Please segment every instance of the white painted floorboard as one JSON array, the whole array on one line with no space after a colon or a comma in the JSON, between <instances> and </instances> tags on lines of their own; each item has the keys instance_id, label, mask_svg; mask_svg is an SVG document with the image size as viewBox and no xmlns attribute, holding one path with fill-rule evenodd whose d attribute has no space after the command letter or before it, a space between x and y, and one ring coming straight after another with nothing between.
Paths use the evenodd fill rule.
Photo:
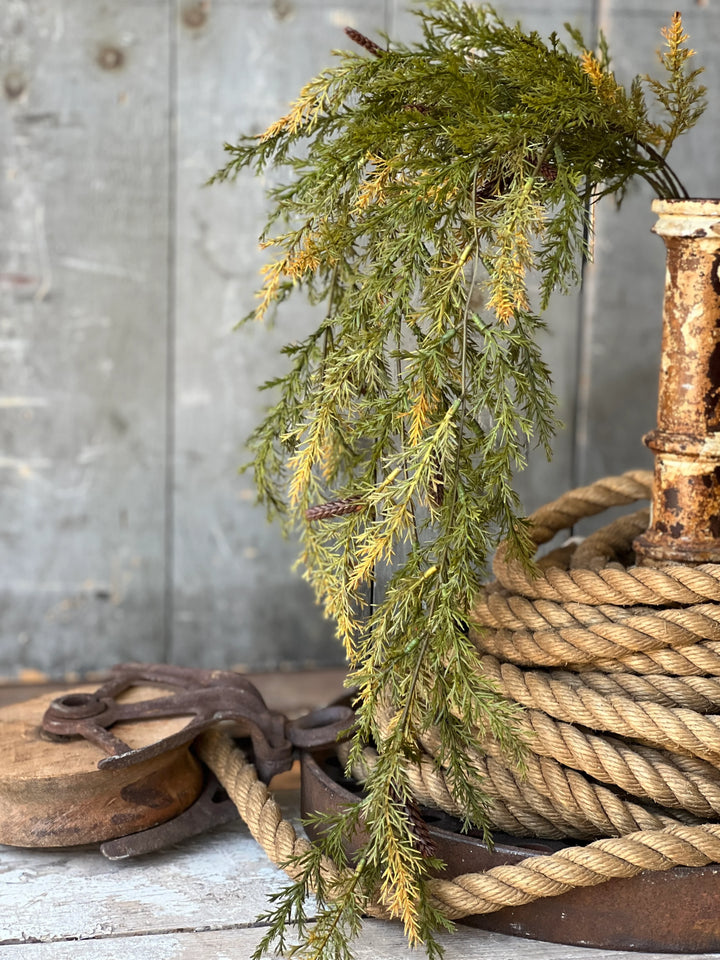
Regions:
<instances>
[{"instance_id":1,"label":"white painted floorboard","mask_svg":"<svg viewBox=\"0 0 720 960\"><path fill-rule=\"evenodd\" d=\"M246 928L114 938L90 941L20 945L0 948L0 960L248 960L262 935L262 930ZM445 960L672 960L689 959L687 954L630 953L564 946L523 940L488 932L459 927L456 933L441 938L446 950ZM424 960L423 950L408 950L399 927L377 921L367 921L355 948L356 960ZM717 960L718 954L695 954L693 960Z\"/></svg>"},{"instance_id":2,"label":"white painted floorboard","mask_svg":"<svg viewBox=\"0 0 720 960\"><path fill-rule=\"evenodd\" d=\"M133 861L108 861L93 847L70 850L29 850L0 846L0 960L248 960L264 931L256 926L257 917L266 907L266 895L282 886L285 877L266 858L242 824L235 823L171 849ZM455 934L444 937L446 960L681 960L682 954L623 953L527 941L459 926ZM356 945L356 960L423 960L423 951L408 951L399 926L368 920ZM289 817L298 818L297 791L279 791L275 794ZM708 960L720 954L694 955Z\"/></svg>"}]
</instances>

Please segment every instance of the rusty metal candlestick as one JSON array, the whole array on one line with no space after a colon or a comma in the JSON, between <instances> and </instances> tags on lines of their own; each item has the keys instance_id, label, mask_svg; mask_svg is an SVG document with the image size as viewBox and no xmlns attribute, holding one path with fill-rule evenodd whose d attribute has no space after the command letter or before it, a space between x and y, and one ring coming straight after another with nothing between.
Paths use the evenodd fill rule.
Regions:
<instances>
[{"instance_id":1,"label":"rusty metal candlestick","mask_svg":"<svg viewBox=\"0 0 720 960\"><path fill-rule=\"evenodd\" d=\"M660 219L652 230L663 238L667 248L667 263L657 428L643 439L656 456L650 528L633 543L639 561L720 562L720 200L656 201L652 204Z\"/></svg>"}]
</instances>

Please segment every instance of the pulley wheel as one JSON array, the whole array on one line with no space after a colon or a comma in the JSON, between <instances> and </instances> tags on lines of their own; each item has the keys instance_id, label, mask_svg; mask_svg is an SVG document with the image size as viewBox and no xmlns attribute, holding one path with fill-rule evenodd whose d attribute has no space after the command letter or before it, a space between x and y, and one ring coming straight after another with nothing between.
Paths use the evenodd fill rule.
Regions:
<instances>
[{"instance_id":1,"label":"pulley wheel","mask_svg":"<svg viewBox=\"0 0 720 960\"><path fill-rule=\"evenodd\" d=\"M200 793L203 781L200 765L186 745L151 759L119 769L97 770L97 762L106 755L96 746L82 739L52 740L43 732L40 725L46 709L63 691L56 691L0 710L0 843L28 847L53 847L102 842L150 828L175 817L193 803ZM159 740L183 728L187 722L186 716L115 725L112 732L134 749ZM142 700L158 696L157 686L136 686L119 696L118 700ZM78 687L76 693L93 692L96 686Z\"/></svg>"}]
</instances>

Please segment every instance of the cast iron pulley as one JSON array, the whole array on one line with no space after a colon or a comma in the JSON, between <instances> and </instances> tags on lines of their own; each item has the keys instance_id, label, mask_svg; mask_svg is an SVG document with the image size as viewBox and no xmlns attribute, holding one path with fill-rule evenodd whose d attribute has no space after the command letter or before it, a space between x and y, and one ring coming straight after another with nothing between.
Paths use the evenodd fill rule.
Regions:
<instances>
[{"instance_id":1,"label":"cast iron pulley","mask_svg":"<svg viewBox=\"0 0 720 960\"><path fill-rule=\"evenodd\" d=\"M238 816L234 806L193 754L192 743L204 730L219 725L229 727L233 735L247 740L259 776L266 781L291 767L296 749L331 743L354 722L351 709L336 705L292 721L268 707L249 679L228 671L197 670L163 665L128 663L112 668L108 681L98 688L84 687L59 695L50 694L0 710L0 748L7 759L0 773L0 844L52 847L101 842L106 856L123 857L165 846Z\"/></svg>"}]
</instances>

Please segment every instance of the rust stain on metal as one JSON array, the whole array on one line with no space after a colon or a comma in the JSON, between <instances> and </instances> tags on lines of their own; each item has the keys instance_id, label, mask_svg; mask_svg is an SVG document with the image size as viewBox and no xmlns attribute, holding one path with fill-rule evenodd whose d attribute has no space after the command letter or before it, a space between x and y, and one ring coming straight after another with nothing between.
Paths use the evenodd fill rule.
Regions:
<instances>
[{"instance_id":1,"label":"rust stain on metal","mask_svg":"<svg viewBox=\"0 0 720 960\"><path fill-rule=\"evenodd\" d=\"M720 296L720 278L719 274L720 264L720 251L715 255L710 272L711 285L715 293ZM716 325L720 321L716 319Z\"/></svg>"},{"instance_id":2,"label":"rust stain on metal","mask_svg":"<svg viewBox=\"0 0 720 960\"><path fill-rule=\"evenodd\" d=\"M706 418L710 421L717 422L717 408L720 397L720 342L716 342L714 347L710 355L708 363L708 378L711 385L704 396ZM714 427L714 429L720 428L720 424Z\"/></svg>"},{"instance_id":3,"label":"rust stain on metal","mask_svg":"<svg viewBox=\"0 0 720 960\"><path fill-rule=\"evenodd\" d=\"M207 782L196 801L177 816L154 827L107 841L101 845L101 851L108 859L123 859L159 850L178 843L188 838L237 819L239 815L237 808L224 792L215 777L210 771L206 771Z\"/></svg>"},{"instance_id":4,"label":"rust stain on metal","mask_svg":"<svg viewBox=\"0 0 720 960\"><path fill-rule=\"evenodd\" d=\"M720 929L711 906L717 901L718 866L710 865L703 867L677 867L666 872L646 871L630 879L614 879L597 886L575 888L568 892L486 914L464 917L462 923L482 929L549 942L605 949L673 953L713 953L720 950ZM528 858L558 851L569 844L554 840L521 841L496 832L493 845L489 847L476 832L461 833L460 821L438 811L420 808L438 856L446 865L442 875L447 878L520 862ZM302 756L302 814L339 813L362 799L342 777L339 765L322 753ZM350 859L368 836L360 828L343 840ZM320 830L311 821L307 827L308 836L316 840Z\"/></svg>"},{"instance_id":5,"label":"rust stain on metal","mask_svg":"<svg viewBox=\"0 0 720 960\"><path fill-rule=\"evenodd\" d=\"M655 474L651 526L634 544L638 561L720 562L720 335L720 201L656 201L652 207L660 216L654 231L662 237L667 247L667 275L663 314L663 335L659 390L657 428L644 439L655 455Z\"/></svg>"},{"instance_id":6,"label":"rust stain on metal","mask_svg":"<svg viewBox=\"0 0 720 960\"><path fill-rule=\"evenodd\" d=\"M42 727L45 733L56 737L81 736L98 746L108 755L98 762L99 769L122 769L191 743L200 733L222 721L233 721L252 741L255 765L261 778L268 782L275 775L291 768L293 747L308 748L334 742L353 720L353 710L338 706L318 710L290 722L283 714L268 709L261 695L249 680L228 671L192 669L158 664L129 663L114 666L107 682L92 693L68 693L53 700L43 716ZM188 717L188 723L179 730L154 743L134 749L110 731L115 725L161 717ZM120 698L133 687L154 684L163 687L161 695L153 699L128 702Z\"/></svg>"}]
</instances>

